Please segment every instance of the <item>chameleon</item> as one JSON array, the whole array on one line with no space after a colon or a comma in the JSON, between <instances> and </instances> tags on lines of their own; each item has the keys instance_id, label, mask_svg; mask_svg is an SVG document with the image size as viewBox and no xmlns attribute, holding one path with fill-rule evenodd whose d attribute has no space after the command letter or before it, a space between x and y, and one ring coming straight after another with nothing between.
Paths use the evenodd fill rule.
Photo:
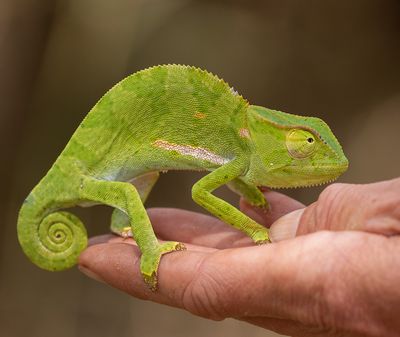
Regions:
<instances>
[{"instance_id":1,"label":"chameleon","mask_svg":"<svg viewBox=\"0 0 400 337\"><path fill-rule=\"evenodd\" d=\"M17 227L18 238L24 252L33 263L46 270L57 271L69 268L76 264L80 253L87 245L87 235L85 227L78 217L64 210L73 206L87 207L102 203L115 208L111 217L111 231L125 237L133 236L141 252L140 270L145 282L154 292L158 289L157 272L162 254L186 249L183 243L170 241L159 243L145 209L144 203L161 172L171 170L199 170L207 173L192 186L192 199L212 214L249 236L257 245L270 242L268 230L230 204L211 193L224 184L243 197L250 204L268 211L270 207L259 187L283 188L312 186L333 181L348 168L348 161L338 141L326 123L319 118L294 115L250 104L234 89L221 79L205 70L190 66L170 64L154 66L137 72L125 78L110 89L92 108L75 131L66 146L47 173L33 189L24 201L19 212Z\"/></svg>"}]
</instances>

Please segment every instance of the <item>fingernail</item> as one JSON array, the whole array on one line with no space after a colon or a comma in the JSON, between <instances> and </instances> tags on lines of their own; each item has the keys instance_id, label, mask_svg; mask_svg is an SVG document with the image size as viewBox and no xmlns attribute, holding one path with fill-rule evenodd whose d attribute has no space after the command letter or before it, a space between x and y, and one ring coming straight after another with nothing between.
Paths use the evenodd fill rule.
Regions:
<instances>
[{"instance_id":1,"label":"fingernail","mask_svg":"<svg viewBox=\"0 0 400 337\"><path fill-rule=\"evenodd\" d=\"M107 283L104 280L92 271L89 269L80 265L79 264L78 268L81 272L90 278L91 278L97 281L103 283Z\"/></svg>"},{"instance_id":2,"label":"fingernail","mask_svg":"<svg viewBox=\"0 0 400 337\"><path fill-rule=\"evenodd\" d=\"M295 238L300 219L304 209L300 209L289 213L283 216L273 223L270 228L270 238L272 242L277 242L288 239Z\"/></svg>"}]
</instances>

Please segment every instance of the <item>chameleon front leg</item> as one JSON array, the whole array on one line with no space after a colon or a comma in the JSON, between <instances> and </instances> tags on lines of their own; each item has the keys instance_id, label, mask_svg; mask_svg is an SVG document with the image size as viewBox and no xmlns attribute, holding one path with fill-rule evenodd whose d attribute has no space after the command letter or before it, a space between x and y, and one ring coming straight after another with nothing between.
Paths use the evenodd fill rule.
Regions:
<instances>
[{"instance_id":1,"label":"chameleon front leg","mask_svg":"<svg viewBox=\"0 0 400 337\"><path fill-rule=\"evenodd\" d=\"M211 194L211 192L217 188L235 179L243 173L245 169L245 161L238 158L220 167L207 175L194 184L192 188L192 197L195 202L206 209L212 214L231 225L235 228L243 232L253 239L258 244L269 242L268 229L253 220L225 201Z\"/></svg>"},{"instance_id":2,"label":"chameleon front leg","mask_svg":"<svg viewBox=\"0 0 400 337\"><path fill-rule=\"evenodd\" d=\"M84 200L99 202L117 208L126 213L130 220L131 228L134 237L142 253L140 264L140 269L144 280L154 292L157 288L157 272L160 259L162 255L170 252L185 249L184 244L177 242L167 242L160 244L155 235L149 219L138 192L134 185L124 182L103 181L90 178L86 178L82 180L80 197Z\"/></svg>"},{"instance_id":3,"label":"chameleon front leg","mask_svg":"<svg viewBox=\"0 0 400 337\"><path fill-rule=\"evenodd\" d=\"M134 178L129 183L133 184L140 196L141 201L144 204L150 193L153 187L157 181L159 177L159 172L149 172ZM113 212L111 218L111 224L110 228L112 232L125 238L133 236L132 231L130 225L130 220L126 213L116 208Z\"/></svg>"},{"instance_id":4,"label":"chameleon front leg","mask_svg":"<svg viewBox=\"0 0 400 337\"><path fill-rule=\"evenodd\" d=\"M244 198L250 205L258 207L266 211L270 210L270 206L263 193L259 190L257 186L249 184L240 178L237 178L227 183L227 186L233 191Z\"/></svg>"}]
</instances>

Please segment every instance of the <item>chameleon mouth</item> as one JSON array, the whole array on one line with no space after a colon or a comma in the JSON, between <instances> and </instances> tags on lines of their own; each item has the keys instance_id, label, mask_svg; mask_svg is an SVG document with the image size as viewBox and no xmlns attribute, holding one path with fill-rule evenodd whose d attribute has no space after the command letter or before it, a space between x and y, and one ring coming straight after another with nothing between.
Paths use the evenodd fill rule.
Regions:
<instances>
[{"instance_id":1,"label":"chameleon mouth","mask_svg":"<svg viewBox=\"0 0 400 337\"><path fill-rule=\"evenodd\" d=\"M314 170L320 172L338 172L342 173L348 169L349 164L347 160L347 159L335 164L330 163L322 164L324 163L319 163L317 168L314 166L310 165L304 166L304 170L310 170L310 171ZM299 167L296 165L289 165L288 168L292 168L295 169Z\"/></svg>"},{"instance_id":2,"label":"chameleon mouth","mask_svg":"<svg viewBox=\"0 0 400 337\"><path fill-rule=\"evenodd\" d=\"M339 176L338 176L328 180L326 180L318 182L304 183L294 184L289 186L277 185L269 185L264 187L266 187L274 189L285 189L283 190L300 188L311 187L316 187L329 184L337 180Z\"/></svg>"},{"instance_id":3,"label":"chameleon mouth","mask_svg":"<svg viewBox=\"0 0 400 337\"><path fill-rule=\"evenodd\" d=\"M276 189L302 188L305 187L314 187L328 184L334 182L341 174L347 170L348 164L349 163L345 162L341 165L322 165L317 169L311 166L303 167L300 172L299 167L293 166L286 167L284 171L280 172L275 172L276 175L273 180L269 182L266 186ZM291 177L292 181L288 181L286 177Z\"/></svg>"},{"instance_id":4,"label":"chameleon mouth","mask_svg":"<svg viewBox=\"0 0 400 337\"><path fill-rule=\"evenodd\" d=\"M329 184L332 183L337 180L340 175L330 179L317 182L306 183L302 184L302 183L288 187L277 187L280 189L299 188L310 187L316 187Z\"/></svg>"},{"instance_id":5,"label":"chameleon mouth","mask_svg":"<svg viewBox=\"0 0 400 337\"><path fill-rule=\"evenodd\" d=\"M264 187L267 187L273 189L285 189L283 190L301 188L312 187L316 187L329 184L337 180L339 176L338 176L327 180L326 180L315 182L303 182L305 183L299 182L298 184L286 185L281 184L283 185L276 184L278 185L269 184Z\"/></svg>"}]
</instances>

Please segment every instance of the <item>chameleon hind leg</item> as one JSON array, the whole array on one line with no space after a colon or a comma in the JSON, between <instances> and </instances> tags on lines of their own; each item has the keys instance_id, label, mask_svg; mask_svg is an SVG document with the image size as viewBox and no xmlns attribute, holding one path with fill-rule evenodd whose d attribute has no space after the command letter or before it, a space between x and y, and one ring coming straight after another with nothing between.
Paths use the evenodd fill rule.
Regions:
<instances>
[{"instance_id":1,"label":"chameleon hind leg","mask_svg":"<svg viewBox=\"0 0 400 337\"><path fill-rule=\"evenodd\" d=\"M160 261L162 255L171 252L185 249L184 244L177 242L167 242L160 244L156 237L138 191L133 184L124 182L103 181L87 177L82 180L80 195L82 199L102 203L119 209L128 215L131 225L133 235L141 251L140 270L145 282L153 291L157 290L157 272Z\"/></svg>"},{"instance_id":2,"label":"chameleon hind leg","mask_svg":"<svg viewBox=\"0 0 400 337\"><path fill-rule=\"evenodd\" d=\"M255 243L260 244L269 242L269 238L268 229L256 222L228 203L212 194L215 189L234 180L240 176L245 169L239 157L238 158L222 166L205 176L194 184L192 190L192 197L194 201L225 222L231 225L235 228L243 232L251 238ZM253 188L251 192L256 193Z\"/></svg>"},{"instance_id":3,"label":"chameleon hind leg","mask_svg":"<svg viewBox=\"0 0 400 337\"><path fill-rule=\"evenodd\" d=\"M133 184L139 194L141 200L144 205L152 189L157 181L159 177L159 172L155 172L149 172L134 178L129 183ZM133 237L131 228L130 224L130 220L126 213L116 208L112 214L111 220L111 224L110 228L112 232L125 238Z\"/></svg>"}]
</instances>

